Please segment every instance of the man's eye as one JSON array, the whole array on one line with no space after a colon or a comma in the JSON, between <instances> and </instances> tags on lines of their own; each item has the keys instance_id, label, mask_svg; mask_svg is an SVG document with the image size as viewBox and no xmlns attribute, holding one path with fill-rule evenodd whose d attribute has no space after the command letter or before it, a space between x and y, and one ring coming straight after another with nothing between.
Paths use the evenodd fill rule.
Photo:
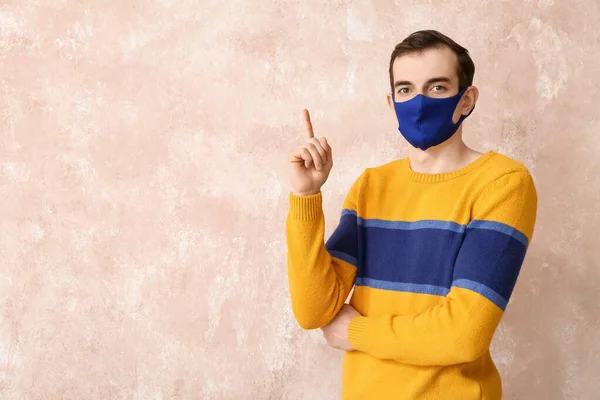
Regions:
<instances>
[{"instance_id":1,"label":"man's eye","mask_svg":"<svg viewBox=\"0 0 600 400\"><path fill-rule=\"evenodd\" d=\"M440 92L445 90L446 89L442 86L437 85L432 88L433 91Z\"/></svg>"},{"instance_id":2,"label":"man's eye","mask_svg":"<svg viewBox=\"0 0 600 400\"><path fill-rule=\"evenodd\" d=\"M399 94L407 94L409 91L409 89L407 88L400 88L398 91Z\"/></svg>"}]
</instances>

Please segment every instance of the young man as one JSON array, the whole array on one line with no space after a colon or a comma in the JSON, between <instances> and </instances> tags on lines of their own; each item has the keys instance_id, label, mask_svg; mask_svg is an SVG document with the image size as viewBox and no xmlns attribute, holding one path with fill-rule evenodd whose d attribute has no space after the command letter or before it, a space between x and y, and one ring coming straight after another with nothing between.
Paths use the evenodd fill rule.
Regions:
<instances>
[{"instance_id":1,"label":"young man","mask_svg":"<svg viewBox=\"0 0 600 400\"><path fill-rule=\"evenodd\" d=\"M531 176L523 165L493 151L483 154L468 148L462 140L462 121L472 113L478 97L478 90L473 85L474 65L466 49L437 31L420 31L411 35L396 47L391 56L389 72L392 92L386 100L399 121L399 130L410 145L407 158L365 170L352 186L344 204L340 224L325 245L321 189L333 165L332 152L325 138L315 139L307 110L304 114L309 140L290 155L290 209L286 227L290 291L294 315L304 329L322 328L329 345L344 351L342 399L378 399L477 399L496 400L501 398L501 380L489 351L490 343L511 295L532 236L536 217L537 195ZM344 303L353 286L354 291L349 305Z\"/></svg>"}]
</instances>

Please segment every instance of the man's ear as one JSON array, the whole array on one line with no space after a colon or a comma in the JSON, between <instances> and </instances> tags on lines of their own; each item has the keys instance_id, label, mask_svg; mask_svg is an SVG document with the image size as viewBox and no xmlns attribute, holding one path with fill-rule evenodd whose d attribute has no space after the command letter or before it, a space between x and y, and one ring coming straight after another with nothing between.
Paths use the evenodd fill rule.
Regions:
<instances>
[{"instance_id":1,"label":"man's ear","mask_svg":"<svg viewBox=\"0 0 600 400\"><path fill-rule=\"evenodd\" d=\"M393 98L391 93L388 93L387 96L388 108L389 106L390 110L395 111L394 107L394 103Z\"/></svg>"},{"instance_id":2,"label":"man's ear","mask_svg":"<svg viewBox=\"0 0 600 400\"><path fill-rule=\"evenodd\" d=\"M470 86L465 92L462 98L461 115L468 115L471 111L475 105L478 99L479 95L478 88L474 86Z\"/></svg>"}]
</instances>

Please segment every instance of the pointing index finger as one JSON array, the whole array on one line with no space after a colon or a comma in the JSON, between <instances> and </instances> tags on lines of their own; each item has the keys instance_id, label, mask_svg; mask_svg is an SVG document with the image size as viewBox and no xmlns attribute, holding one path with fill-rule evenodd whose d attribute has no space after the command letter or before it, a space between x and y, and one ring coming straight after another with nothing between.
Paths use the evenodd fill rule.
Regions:
<instances>
[{"instance_id":1,"label":"pointing index finger","mask_svg":"<svg viewBox=\"0 0 600 400\"><path fill-rule=\"evenodd\" d=\"M305 127L307 132L308 138L313 138L314 134L312 124L310 119L310 115L307 109L303 109L303 118Z\"/></svg>"}]
</instances>

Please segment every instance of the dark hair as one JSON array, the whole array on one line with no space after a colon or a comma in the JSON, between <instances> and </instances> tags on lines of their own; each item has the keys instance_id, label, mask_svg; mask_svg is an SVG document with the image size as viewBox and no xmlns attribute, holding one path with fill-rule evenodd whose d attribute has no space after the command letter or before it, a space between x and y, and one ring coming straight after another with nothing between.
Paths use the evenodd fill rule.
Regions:
<instances>
[{"instance_id":1,"label":"dark hair","mask_svg":"<svg viewBox=\"0 0 600 400\"><path fill-rule=\"evenodd\" d=\"M390 84L392 93L394 93L393 65L396 58L411 53L418 53L424 50L432 48L438 48L442 46L448 46L457 56L458 61L457 70L457 74L459 78L459 90L472 85L475 69L475 67L467 49L461 46L448 37L437 31L433 30L423 30L415 32L410 35L397 45L391 55L389 67Z\"/></svg>"}]
</instances>

